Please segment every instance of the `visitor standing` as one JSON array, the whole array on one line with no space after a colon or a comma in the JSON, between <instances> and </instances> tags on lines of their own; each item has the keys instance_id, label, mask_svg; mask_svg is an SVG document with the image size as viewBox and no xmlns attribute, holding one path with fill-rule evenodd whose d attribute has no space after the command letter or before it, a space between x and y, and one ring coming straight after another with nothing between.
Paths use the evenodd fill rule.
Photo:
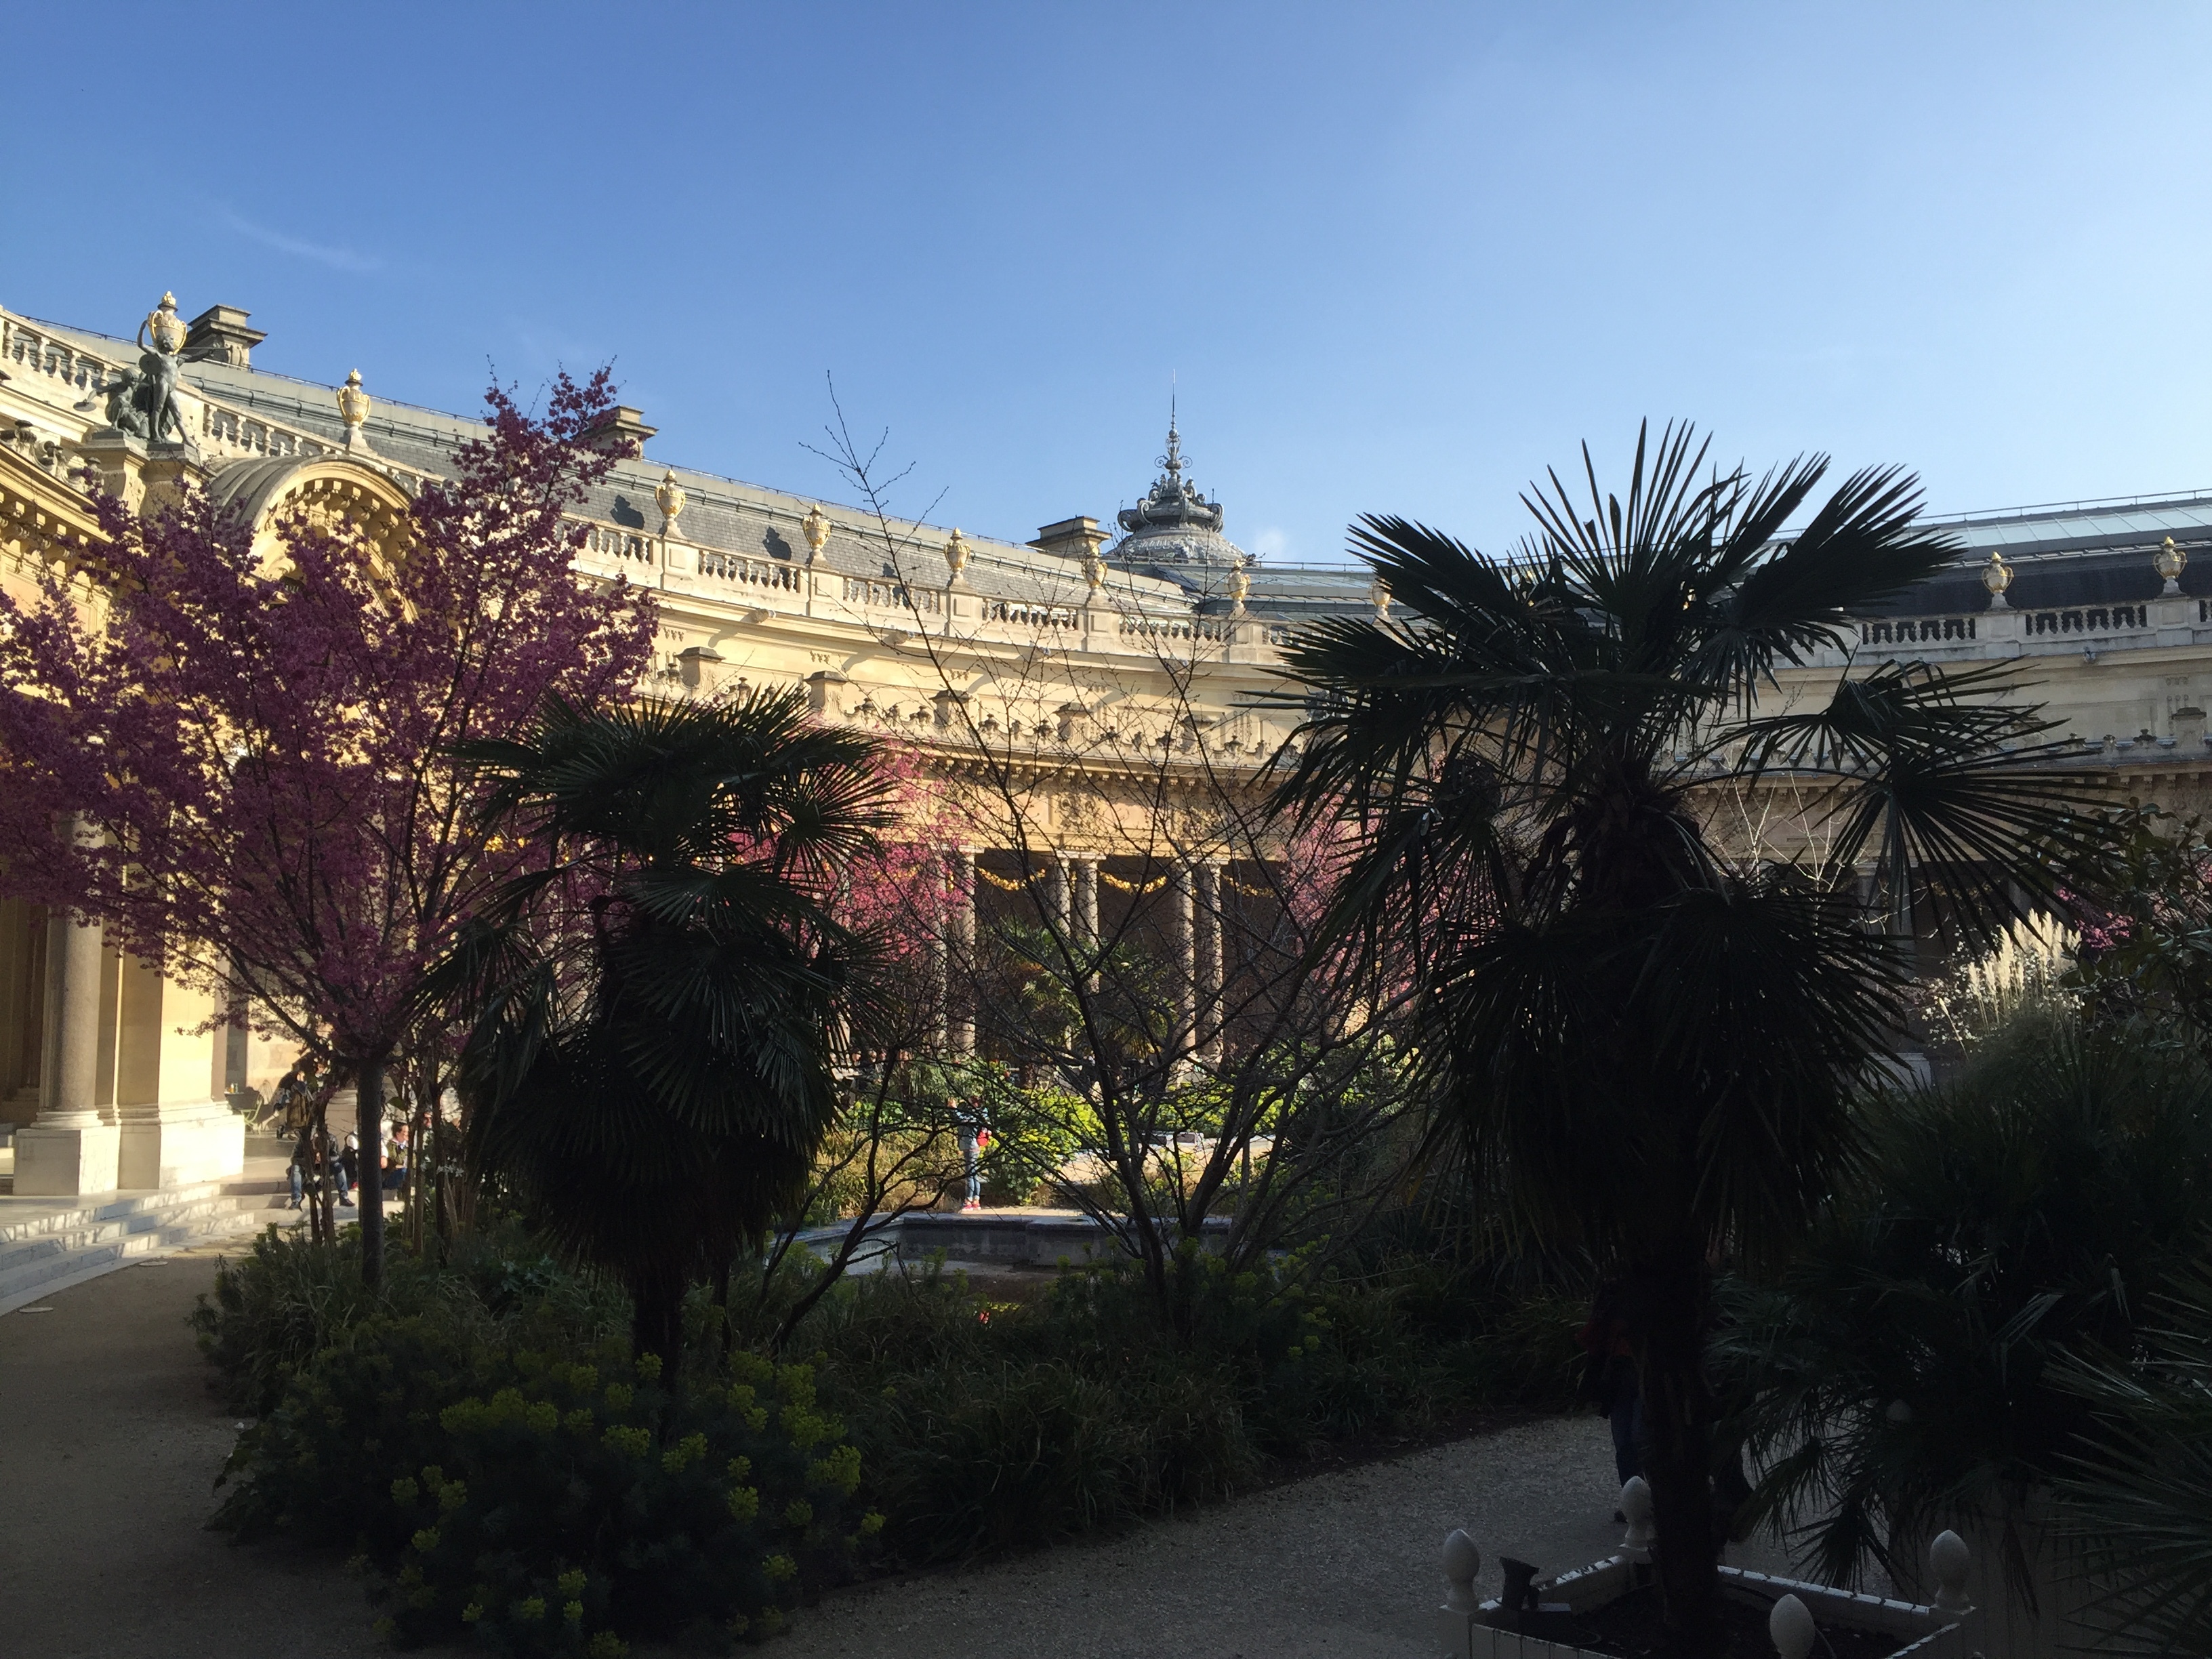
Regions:
<instances>
[{"instance_id":1,"label":"visitor standing","mask_svg":"<svg viewBox=\"0 0 2212 1659\"><path fill-rule=\"evenodd\" d=\"M1618 1277L1600 1285L1588 1321L1577 1339L1587 1355L1582 1393L1608 1419L1620 1485L1640 1474L1643 1422L1637 1370L1626 1312L1626 1289ZM1626 1518L1616 1511L1616 1521Z\"/></svg>"},{"instance_id":2,"label":"visitor standing","mask_svg":"<svg viewBox=\"0 0 2212 1659\"><path fill-rule=\"evenodd\" d=\"M295 1136L304 1125L304 1112L301 1109L299 1066L296 1062L283 1073L272 1094L272 1102L279 1133Z\"/></svg>"},{"instance_id":3,"label":"visitor standing","mask_svg":"<svg viewBox=\"0 0 2212 1659\"><path fill-rule=\"evenodd\" d=\"M980 1171L980 1153L988 1144L989 1136L980 1100L970 1096L963 1103L957 1099L947 1099L955 1117L957 1145L963 1159L965 1189L962 1209L963 1212L980 1211L982 1184Z\"/></svg>"},{"instance_id":4,"label":"visitor standing","mask_svg":"<svg viewBox=\"0 0 2212 1659\"><path fill-rule=\"evenodd\" d=\"M325 1190L333 1194L337 1206L349 1207L353 1206L349 1180L344 1168L345 1159L337 1142L331 1137L325 1129L321 1138L322 1176Z\"/></svg>"},{"instance_id":5,"label":"visitor standing","mask_svg":"<svg viewBox=\"0 0 2212 1659\"><path fill-rule=\"evenodd\" d=\"M291 1210L301 1208L305 1182L314 1159L314 1152L312 1126L303 1122L297 1130L288 1171ZM289 1073L286 1081L288 1085L292 1080Z\"/></svg>"},{"instance_id":6,"label":"visitor standing","mask_svg":"<svg viewBox=\"0 0 2212 1659\"><path fill-rule=\"evenodd\" d=\"M397 1194L403 1197L406 1194L409 1170L410 1132L408 1124L402 1122L392 1126L381 1182L381 1190L386 1194Z\"/></svg>"}]
</instances>

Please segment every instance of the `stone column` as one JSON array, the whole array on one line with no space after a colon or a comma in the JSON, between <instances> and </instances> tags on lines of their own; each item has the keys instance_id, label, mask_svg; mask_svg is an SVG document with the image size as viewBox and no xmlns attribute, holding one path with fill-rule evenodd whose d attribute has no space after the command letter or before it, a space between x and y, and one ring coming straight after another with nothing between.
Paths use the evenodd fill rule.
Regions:
<instances>
[{"instance_id":1,"label":"stone column","mask_svg":"<svg viewBox=\"0 0 2212 1659\"><path fill-rule=\"evenodd\" d=\"M1861 913L1862 925L1868 933L1881 936L1898 932L1891 896L1882 890L1882 870L1878 864L1867 860L1852 866L1852 888Z\"/></svg>"},{"instance_id":2,"label":"stone column","mask_svg":"<svg viewBox=\"0 0 2212 1659\"><path fill-rule=\"evenodd\" d=\"M974 983L977 884L975 852L958 848L947 854L947 867L951 880L948 922L948 1048L956 1054L973 1054L975 1046L975 1008L973 994Z\"/></svg>"},{"instance_id":3,"label":"stone column","mask_svg":"<svg viewBox=\"0 0 2212 1659\"><path fill-rule=\"evenodd\" d=\"M1179 861L1170 866L1168 878L1170 942L1176 1007L1170 1048L1181 1064L1183 1053L1193 1042L1197 1020L1197 964L1193 869L1190 865Z\"/></svg>"},{"instance_id":4,"label":"stone column","mask_svg":"<svg viewBox=\"0 0 2212 1659\"><path fill-rule=\"evenodd\" d=\"M923 1039L930 1048L941 1048L945 1038L947 999L951 978L948 969L947 933L950 926L949 909L945 903L945 876L941 862L933 860L924 867L922 885L925 900L933 893L938 902L933 910L926 911L926 991L928 1000L928 1012Z\"/></svg>"},{"instance_id":5,"label":"stone column","mask_svg":"<svg viewBox=\"0 0 2212 1659\"><path fill-rule=\"evenodd\" d=\"M1050 927L1066 939L1073 921L1073 899L1070 862L1065 855L1054 854L1046 872L1045 903Z\"/></svg>"},{"instance_id":6,"label":"stone column","mask_svg":"<svg viewBox=\"0 0 2212 1659\"><path fill-rule=\"evenodd\" d=\"M1197 1048L1201 1058L1218 1060L1220 1049L1221 997L1224 985L1224 919L1222 908L1222 863L1208 859L1195 866L1196 891L1194 911L1195 977L1194 988L1197 1010Z\"/></svg>"},{"instance_id":7,"label":"stone column","mask_svg":"<svg viewBox=\"0 0 2212 1659\"><path fill-rule=\"evenodd\" d=\"M119 1131L97 1108L104 935L102 924L55 912L49 921L40 1115L15 1136L16 1161L14 1189L17 1196L75 1196L112 1193L118 1185Z\"/></svg>"},{"instance_id":8,"label":"stone column","mask_svg":"<svg viewBox=\"0 0 2212 1659\"><path fill-rule=\"evenodd\" d=\"M1099 860L1085 856L1075 860L1075 919L1067 928L1075 938L1075 948L1086 958L1096 954L1099 946ZM1097 972L1084 975L1084 987L1097 992L1100 979Z\"/></svg>"}]
</instances>

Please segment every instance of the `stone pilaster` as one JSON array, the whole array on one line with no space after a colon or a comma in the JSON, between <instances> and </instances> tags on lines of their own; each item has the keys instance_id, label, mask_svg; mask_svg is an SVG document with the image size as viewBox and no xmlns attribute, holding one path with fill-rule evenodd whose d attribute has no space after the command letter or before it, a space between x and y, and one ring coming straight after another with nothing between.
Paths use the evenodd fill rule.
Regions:
<instances>
[{"instance_id":1,"label":"stone pilaster","mask_svg":"<svg viewBox=\"0 0 2212 1659\"><path fill-rule=\"evenodd\" d=\"M244 1123L222 1098L227 1042L210 1029L219 1006L210 996L167 981L154 965L124 957L116 1016L116 1120L120 1137L118 1183L126 1190L185 1186L234 1176L243 1170Z\"/></svg>"}]
</instances>

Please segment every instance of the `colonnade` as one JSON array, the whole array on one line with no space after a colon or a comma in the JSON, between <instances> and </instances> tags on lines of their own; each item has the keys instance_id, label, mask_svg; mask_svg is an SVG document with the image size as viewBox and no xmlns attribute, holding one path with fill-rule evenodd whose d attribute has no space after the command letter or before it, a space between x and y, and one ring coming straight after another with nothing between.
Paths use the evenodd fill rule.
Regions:
<instances>
[{"instance_id":1,"label":"colonnade","mask_svg":"<svg viewBox=\"0 0 2212 1659\"><path fill-rule=\"evenodd\" d=\"M1223 924L1223 859L1196 859L1173 862L1166 870L1170 951L1176 1000L1170 1037L1170 1051L1217 1059L1221 1039L1218 1006L1224 983L1225 929ZM943 886L944 926L936 940L932 976L945 1019L940 1033L950 1053L972 1055L977 1042L973 972L977 931L979 848L960 846L945 850L936 866ZM1040 872L1048 919L1079 957L1095 957L1100 947L1100 888L1103 860L1098 854L1055 852ZM1094 991L1098 982L1095 970L1087 979Z\"/></svg>"}]
</instances>

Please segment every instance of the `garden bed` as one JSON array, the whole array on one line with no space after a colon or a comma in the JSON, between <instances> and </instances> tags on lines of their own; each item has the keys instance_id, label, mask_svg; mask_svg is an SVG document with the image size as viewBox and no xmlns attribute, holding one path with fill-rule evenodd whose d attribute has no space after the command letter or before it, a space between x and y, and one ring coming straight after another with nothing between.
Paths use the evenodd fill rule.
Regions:
<instances>
[{"instance_id":1,"label":"garden bed","mask_svg":"<svg viewBox=\"0 0 2212 1659\"><path fill-rule=\"evenodd\" d=\"M1657 1659L1666 1651L1660 1635L1662 1601L1658 1586L1651 1583L1637 1588L1584 1613L1523 1613L1517 1637L1532 1644L1548 1644L1566 1653L1607 1656L1607 1659ZM1774 1646L1769 1630L1769 1605L1729 1596L1723 1601L1721 1628L1710 1659L1772 1659ZM1899 1646L1895 1635L1855 1626L1834 1620L1816 1621L1821 1651L1831 1659L1891 1659Z\"/></svg>"},{"instance_id":2,"label":"garden bed","mask_svg":"<svg viewBox=\"0 0 2212 1659\"><path fill-rule=\"evenodd\" d=\"M1620 1554L1588 1567L1534 1581L1537 1609L1510 1613L1494 1597L1471 1613L1446 1607L1438 1613L1434 1651L1452 1659L1642 1659L1662 1653L1659 1595L1649 1569ZM1723 1643L1712 1650L1711 1659L1771 1659L1777 1650L1768 1621L1774 1603L1794 1595L1814 1616L1814 1650L1831 1659L1966 1659L1977 1649L1978 1615L1850 1592L1725 1565L1720 1569L1723 1608Z\"/></svg>"}]
</instances>

